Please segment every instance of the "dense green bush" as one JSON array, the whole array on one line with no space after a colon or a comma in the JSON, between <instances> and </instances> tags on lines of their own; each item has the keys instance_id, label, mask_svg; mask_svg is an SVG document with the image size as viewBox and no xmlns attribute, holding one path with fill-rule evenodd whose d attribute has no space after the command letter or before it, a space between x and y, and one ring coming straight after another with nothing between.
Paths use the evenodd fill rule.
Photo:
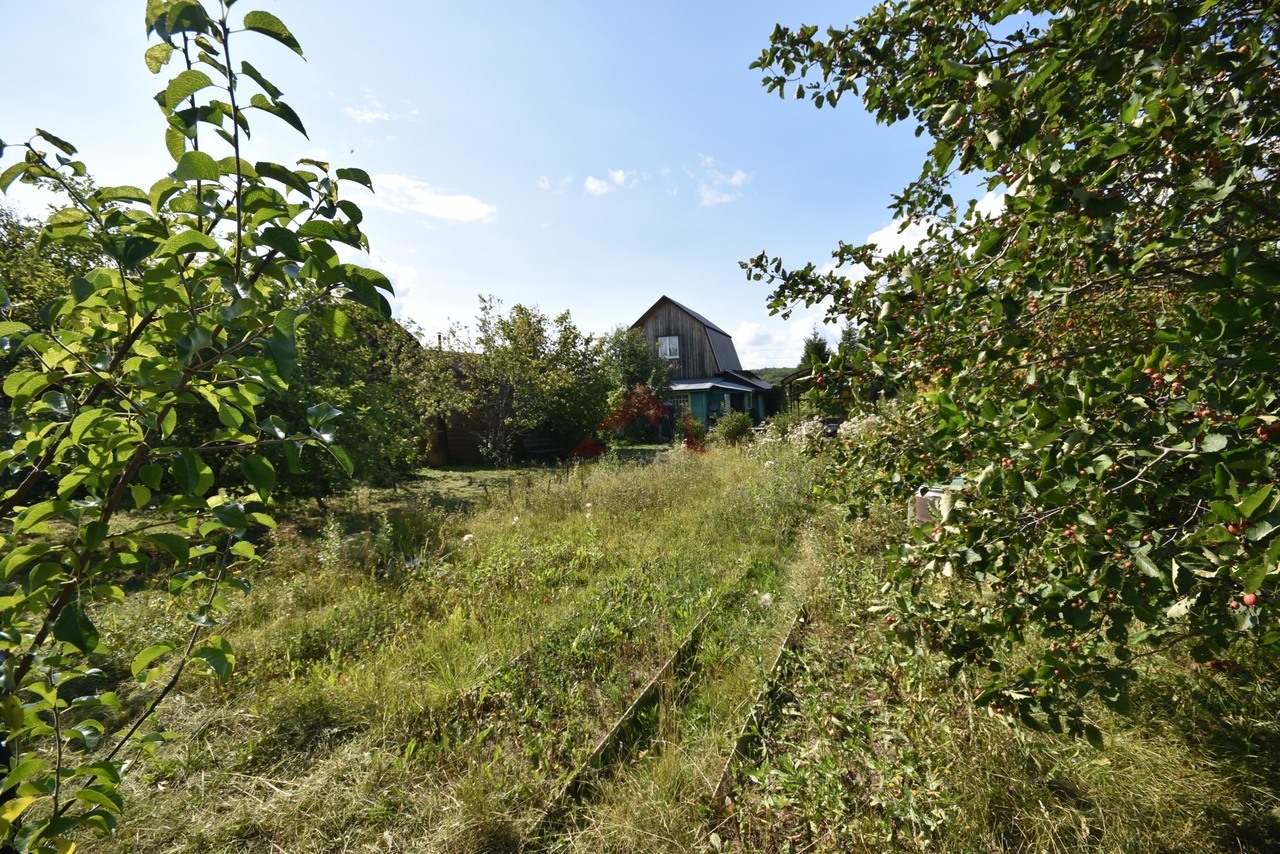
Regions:
<instances>
[{"instance_id":1,"label":"dense green bush","mask_svg":"<svg viewBox=\"0 0 1280 854\"><path fill-rule=\"evenodd\" d=\"M941 7L931 2L885 2L846 29L778 28L758 63L771 89L834 107L845 94L859 96L882 123L912 121L934 141L920 174L892 203L897 218L928 231L924 242L893 252L842 243L834 253L837 266L866 265L853 281L810 265L794 271L763 255L746 263L750 275L775 282L774 308L831 300L831 314L859 324L857 347L835 355L815 381L816 395L839 401L879 386L897 388L905 412L830 470L834 492L853 469L883 472L875 488L903 499L919 484L963 482L939 501L934 522L895 551L898 627L903 637L928 637L981 682L980 699L1036 725L1101 738L1081 710L1092 695L1123 711L1145 654L1182 644L1201 662L1217 659L1235 642L1280 643L1274 598L1280 571L1280 491L1275 489L1280 452L1280 341L1274 330L1280 303L1280 88L1276 3L976 1ZM979 181L991 192L992 207L957 204L953 188ZM938 574L967 581L971 596L930 597L931 582Z\"/></svg>"},{"instance_id":2,"label":"dense green bush","mask_svg":"<svg viewBox=\"0 0 1280 854\"><path fill-rule=\"evenodd\" d=\"M159 37L144 59L155 74L176 58L178 70L157 97L172 161L151 188L94 186L73 144L39 128L25 144L0 145L0 154L22 157L0 172L0 190L18 180L57 192L60 204L41 228L35 255L5 251L6 284L0 288L0 349L7 357L4 389L13 422L0 461L10 476L0 500L0 573L9 585L0 618L0 707L6 760L0 846L44 854L68 854L73 832L111 832L125 806L120 777L170 737L152 715L185 672L228 680L237 656L219 627L230 610L228 590L249 591L246 573L262 563L255 541L266 526L279 476L265 449L281 449L285 467L298 471L306 447L322 448L350 472L350 457L334 443L335 407L318 399L290 422L268 410L298 371L298 327L309 320L336 338L348 337L351 303L388 317L386 276L340 261L334 243L367 250L359 208L343 194L355 185L371 185L367 173L306 159L297 168L246 159L250 109L265 112L302 131L301 121L275 86L241 58L240 43L266 36L301 55L301 47L278 17L257 9L231 15L229 0L212 13L195 0L150 0L146 5L146 31ZM120 655L122 638L99 631L93 620L107 603L127 601L125 579L147 571L167 574L174 623L162 618L149 630L151 645L116 666L136 683L126 702L103 686L102 656ZM218 484L218 472L235 468L240 484ZM26 227L4 223L10 235ZM12 304L10 286L25 304Z\"/></svg>"},{"instance_id":3,"label":"dense green bush","mask_svg":"<svg viewBox=\"0 0 1280 854\"><path fill-rule=\"evenodd\" d=\"M710 434L711 439L716 442L731 445L736 445L751 436L754 425L754 420L750 414L746 412L733 411L719 418Z\"/></svg>"}]
</instances>

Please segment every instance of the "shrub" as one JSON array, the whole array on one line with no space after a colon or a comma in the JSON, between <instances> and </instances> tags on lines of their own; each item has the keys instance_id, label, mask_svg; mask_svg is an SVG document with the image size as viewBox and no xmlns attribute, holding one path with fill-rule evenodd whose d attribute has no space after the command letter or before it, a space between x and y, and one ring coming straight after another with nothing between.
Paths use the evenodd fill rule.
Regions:
<instances>
[{"instance_id":1,"label":"shrub","mask_svg":"<svg viewBox=\"0 0 1280 854\"><path fill-rule=\"evenodd\" d=\"M736 446L744 439L748 439L754 426L754 421L750 414L736 411L727 414L719 419L711 435L716 442Z\"/></svg>"}]
</instances>

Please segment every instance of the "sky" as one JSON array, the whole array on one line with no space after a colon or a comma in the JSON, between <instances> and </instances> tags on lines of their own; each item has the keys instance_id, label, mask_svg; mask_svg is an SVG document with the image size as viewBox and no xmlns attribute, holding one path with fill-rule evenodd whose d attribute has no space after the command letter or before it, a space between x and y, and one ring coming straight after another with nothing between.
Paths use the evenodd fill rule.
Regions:
<instances>
[{"instance_id":1,"label":"sky","mask_svg":"<svg viewBox=\"0 0 1280 854\"><path fill-rule=\"evenodd\" d=\"M768 284L748 281L738 263L766 250L793 266L827 263L839 241L894 243L901 239L886 206L918 171L927 151L911 123L879 127L852 97L834 111L767 94L751 65L777 24L846 25L871 6L866 2L708 0L632 3L363 0L240 0L234 14L260 7L282 18L303 46L306 61L256 33L233 37L233 47L275 83L305 123L310 138L259 112L246 158L289 163L306 156L364 169L374 176L375 194L356 187L349 196L364 209L371 259L396 285L395 312L417 324L427 337L475 317L481 295L538 307L552 317L567 308L580 329L598 334L633 322L663 294L689 306L732 334L744 367L793 366L822 309L798 310L788 321L768 313ZM174 165L163 145L164 120L151 97L168 79L146 70L143 0L0 0L1 140L24 141L39 126L74 143L98 183L149 186ZM50 199L16 184L2 203L41 216ZM0 170L19 154L10 148Z\"/></svg>"}]
</instances>

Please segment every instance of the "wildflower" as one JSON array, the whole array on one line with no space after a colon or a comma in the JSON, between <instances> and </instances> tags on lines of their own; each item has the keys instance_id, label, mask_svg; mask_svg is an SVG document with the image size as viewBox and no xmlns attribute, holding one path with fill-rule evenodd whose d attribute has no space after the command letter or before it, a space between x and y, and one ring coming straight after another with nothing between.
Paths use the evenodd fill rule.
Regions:
<instances>
[{"instance_id":1,"label":"wildflower","mask_svg":"<svg viewBox=\"0 0 1280 854\"><path fill-rule=\"evenodd\" d=\"M585 515L585 519L589 519L592 517L592 513L588 511Z\"/></svg>"},{"instance_id":2,"label":"wildflower","mask_svg":"<svg viewBox=\"0 0 1280 854\"><path fill-rule=\"evenodd\" d=\"M773 600L771 594L766 592L766 593L760 596L759 603L761 607L767 608L771 606Z\"/></svg>"},{"instance_id":3,"label":"wildflower","mask_svg":"<svg viewBox=\"0 0 1280 854\"><path fill-rule=\"evenodd\" d=\"M764 462L764 466L767 468L775 466L775 462L771 460Z\"/></svg>"},{"instance_id":4,"label":"wildflower","mask_svg":"<svg viewBox=\"0 0 1280 854\"><path fill-rule=\"evenodd\" d=\"M512 525L515 525L519 523L520 518L519 516L515 516L512 520Z\"/></svg>"},{"instance_id":5,"label":"wildflower","mask_svg":"<svg viewBox=\"0 0 1280 854\"><path fill-rule=\"evenodd\" d=\"M474 539L474 535L470 533L467 534L462 537L462 543L471 543Z\"/></svg>"},{"instance_id":6,"label":"wildflower","mask_svg":"<svg viewBox=\"0 0 1280 854\"><path fill-rule=\"evenodd\" d=\"M594 508L593 507L593 503L589 502L585 504L585 509L589 511Z\"/></svg>"}]
</instances>

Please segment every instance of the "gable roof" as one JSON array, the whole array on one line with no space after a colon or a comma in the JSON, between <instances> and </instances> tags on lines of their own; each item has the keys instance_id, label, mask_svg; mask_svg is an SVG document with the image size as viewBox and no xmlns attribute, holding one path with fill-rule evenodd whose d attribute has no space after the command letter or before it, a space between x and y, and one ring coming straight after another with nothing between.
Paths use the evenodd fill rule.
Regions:
<instances>
[{"instance_id":1,"label":"gable roof","mask_svg":"<svg viewBox=\"0 0 1280 854\"><path fill-rule=\"evenodd\" d=\"M664 295L647 310L641 316L632 326L637 327L642 325L647 316L665 302L673 305L691 316L704 326L727 337L732 338L729 334L703 316L689 308Z\"/></svg>"}]
</instances>

